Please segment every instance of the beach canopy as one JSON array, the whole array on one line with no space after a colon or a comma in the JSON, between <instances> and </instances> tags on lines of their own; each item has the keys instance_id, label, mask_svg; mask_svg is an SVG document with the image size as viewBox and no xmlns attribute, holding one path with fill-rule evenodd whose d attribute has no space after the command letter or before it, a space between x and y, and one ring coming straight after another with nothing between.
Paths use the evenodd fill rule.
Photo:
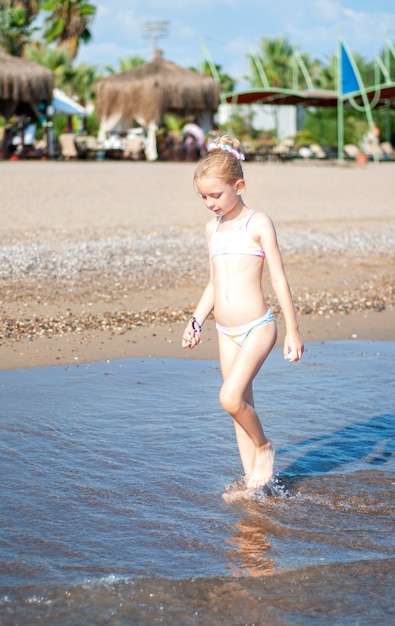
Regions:
<instances>
[{"instance_id":1,"label":"beach canopy","mask_svg":"<svg viewBox=\"0 0 395 626\"><path fill-rule=\"evenodd\" d=\"M236 105L250 104L275 105L287 105L311 107L330 107L337 108L338 132L338 152L340 161L344 158L344 125L343 118L345 106L351 107L358 111L364 111L370 130L375 128L371 111L377 108L385 108L388 112L395 107L395 81L391 79L390 70L390 53L395 60L395 49L391 42L387 41L383 62L379 56L376 60L375 76L376 84L368 87L364 86L355 61L344 40L339 37L338 47L337 90L333 91L314 90L312 82L304 62L298 53L294 53L294 60L299 66L307 83L307 89L301 90L294 87L293 89L271 87L268 82L266 73L259 59L255 60L262 83L262 88L254 88L247 91L227 93L222 96L224 102ZM378 160L378 145L374 149L374 159ZM383 74L384 81L379 77Z\"/></svg>"},{"instance_id":2,"label":"beach canopy","mask_svg":"<svg viewBox=\"0 0 395 626\"><path fill-rule=\"evenodd\" d=\"M53 88L53 74L49 69L37 63L2 53L0 53L0 114L8 118L15 114L33 114L38 117L37 105L43 101L47 104L51 103Z\"/></svg>"},{"instance_id":3,"label":"beach canopy","mask_svg":"<svg viewBox=\"0 0 395 626\"><path fill-rule=\"evenodd\" d=\"M280 88L269 88L261 89L257 88L246 91L225 94L224 99L226 103L233 104L252 104L275 105L288 105L312 107L335 108L338 106L338 92L332 91L311 91L309 90L299 91ZM395 84L384 84L375 86L365 89L366 95L369 102L373 108L388 106L395 109ZM352 96L357 103L362 105L363 101L360 88L352 92L343 92L347 98Z\"/></svg>"},{"instance_id":4,"label":"beach canopy","mask_svg":"<svg viewBox=\"0 0 395 626\"><path fill-rule=\"evenodd\" d=\"M294 105L328 107L337 107L337 92L329 91L303 91L281 88L274 88L268 87L266 88L258 88L245 91L225 94L224 98L225 102L233 104L250 104L279 105Z\"/></svg>"},{"instance_id":5,"label":"beach canopy","mask_svg":"<svg viewBox=\"0 0 395 626\"><path fill-rule=\"evenodd\" d=\"M162 121L164 113L172 113L182 116L192 115L198 118L208 114L212 115L217 110L219 103L219 84L210 76L187 69L163 59L161 51L156 50L154 59L131 70L109 76L97 83L96 88L96 109L100 119L119 118L126 127L131 127L136 122L146 128L152 123L159 125Z\"/></svg>"}]
</instances>

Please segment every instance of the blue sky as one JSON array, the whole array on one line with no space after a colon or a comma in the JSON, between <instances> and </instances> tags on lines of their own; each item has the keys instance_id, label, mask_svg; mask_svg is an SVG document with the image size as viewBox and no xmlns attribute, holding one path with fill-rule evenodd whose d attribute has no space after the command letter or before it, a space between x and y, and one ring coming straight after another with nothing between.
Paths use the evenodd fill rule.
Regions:
<instances>
[{"instance_id":1,"label":"blue sky","mask_svg":"<svg viewBox=\"0 0 395 626\"><path fill-rule=\"evenodd\" d=\"M395 43L395 0L122 0L91 0L97 7L97 13L92 28L93 38L89 44L81 44L77 62L91 63L100 66L110 65L117 69L119 58L137 55L149 61L152 57L152 41L144 36L146 23L154 21L168 21L167 34L157 42L167 59L186 67L198 67L203 59L201 44L202 37L215 64L238 81L238 87L245 86L242 76L248 73L248 62L246 56L251 50L257 51L262 37L287 36L291 44L298 46L299 50L323 61L332 53L336 53L338 36L340 32L352 52L360 54L369 60L375 58L383 48L386 35Z\"/></svg>"}]
</instances>

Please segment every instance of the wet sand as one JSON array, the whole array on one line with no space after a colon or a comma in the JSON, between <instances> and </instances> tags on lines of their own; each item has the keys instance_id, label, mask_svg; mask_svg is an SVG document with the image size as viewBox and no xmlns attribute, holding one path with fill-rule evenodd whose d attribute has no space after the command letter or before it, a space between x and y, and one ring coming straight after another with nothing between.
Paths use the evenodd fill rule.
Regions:
<instances>
[{"instance_id":1,"label":"wet sand","mask_svg":"<svg viewBox=\"0 0 395 626\"><path fill-rule=\"evenodd\" d=\"M208 264L204 238L204 225L209 215L192 188L194 163L99 162L1 162L0 169L2 191L0 237L1 262L0 275L0 369L12 369L129 357L217 358L217 345L213 319L205 324L203 344L193 351L180 349L182 329L207 281ZM395 341L394 309L395 191L394 164L345 165L297 162L284 164L245 163L247 187L245 201L249 207L267 212L275 223L287 273L294 295L302 333L306 342L347 339ZM281 316L266 272L264 281L269 303L276 313L280 325L279 345L283 337Z\"/></svg>"}]
</instances>

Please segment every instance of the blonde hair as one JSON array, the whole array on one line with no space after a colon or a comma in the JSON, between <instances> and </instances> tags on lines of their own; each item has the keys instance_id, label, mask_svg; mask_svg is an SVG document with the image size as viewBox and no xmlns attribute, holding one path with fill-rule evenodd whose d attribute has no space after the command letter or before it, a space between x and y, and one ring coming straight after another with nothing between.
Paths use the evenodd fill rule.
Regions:
<instances>
[{"instance_id":1,"label":"blonde hair","mask_svg":"<svg viewBox=\"0 0 395 626\"><path fill-rule=\"evenodd\" d=\"M240 141L229 134L225 133L217 137L213 143L209 144L207 154L201 158L196 168L194 176L194 181L204 178L216 178L226 183L231 185L235 184L237 180L244 179L244 175L241 162L245 157L240 150Z\"/></svg>"}]
</instances>

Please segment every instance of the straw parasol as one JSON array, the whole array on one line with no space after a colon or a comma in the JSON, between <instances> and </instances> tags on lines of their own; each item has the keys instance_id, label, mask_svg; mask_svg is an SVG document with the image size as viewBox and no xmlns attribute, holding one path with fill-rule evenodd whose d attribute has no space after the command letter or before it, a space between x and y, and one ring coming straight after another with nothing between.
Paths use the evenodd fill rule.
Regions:
<instances>
[{"instance_id":1,"label":"straw parasol","mask_svg":"<svg viewBox=\"0 0 395 626\"><path fill-rule=\"evenodd\" d=\"M40 101L50 102L52 98L53 84L53 74L49 69L37 63L2 53L0 53L0 114L7 118L11 117L15 113L19 114L36 112L36 107Z\"/></svg>"},{"instance_id":2,"label":"straw parasol","mask_svg":"<svg viewBox=\"0 0 395 626\"><path fill-rule=\"evenodd\" d=\"M126 126L132 126L135 120L145 128L154 123L160 125L164 112L175 113L182 116L193 115L197 117L208 113L212 115L217 109L219 102L219 85L210 76L189 70L163 59L161 51L156 50L154 59L150 62L125 72L107 77L99 82L96 86L96 108L100 118L105 119L117 115Z\"/></svg>"}]
</instances>

